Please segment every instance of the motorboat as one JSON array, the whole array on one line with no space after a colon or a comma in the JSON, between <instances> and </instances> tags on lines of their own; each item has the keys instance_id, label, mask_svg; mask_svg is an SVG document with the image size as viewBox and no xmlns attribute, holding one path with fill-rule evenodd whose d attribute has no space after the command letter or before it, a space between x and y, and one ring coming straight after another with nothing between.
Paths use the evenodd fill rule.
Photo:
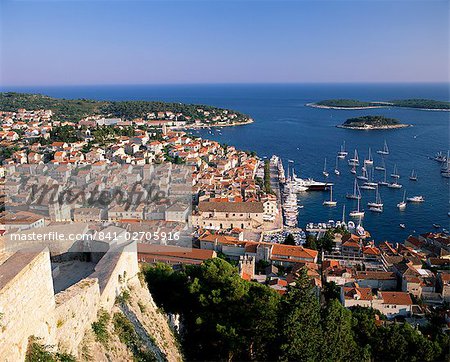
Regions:
<instances>
[{"instance_id":1,"label":"motorboat","mask_svg":"<svg viewBox=\"0 0 450 362\"><path fill-rule=\"evenodd\" d=\"M425 201L424 197L422 196L414 196L412 197L408 197L406 200L409 202L417 203L421 203Z\"/></svg>"}]
</instances>

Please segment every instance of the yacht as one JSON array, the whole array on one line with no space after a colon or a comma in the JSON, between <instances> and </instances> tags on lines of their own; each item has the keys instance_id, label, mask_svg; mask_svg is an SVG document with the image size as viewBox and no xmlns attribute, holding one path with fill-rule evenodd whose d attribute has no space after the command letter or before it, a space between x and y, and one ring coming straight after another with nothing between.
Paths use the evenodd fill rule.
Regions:
<instances>
[{"instance_id":1,"label":"yacht","mask_svg":"<svg viewBox=\"0 0 450 362\"><path fill-rule=\"evenodd\" d=\"M394 168L394 170L392 174L391 175L392 179L393 178L399 179L400 177L399 173L398 175L397 165L395 163Z\"/></svg>"},{"instance_id":2,"label":"yacht","mask_svg":"<svg viewBox=\"0 0 450 362\"><path fill-rule=\"evenodd\" d=\"M412 197L408 197L406 200L409 202L420 203L425 201L426 200L422 197L424 196L414 196Z\"/></svg>"},{"instance_id":3,"label":"yacht","mask_svg":"<svg viewBox=\"0 0 450 362\"><path fill-rule=\"evenodd\" d=\"M373 202L369 202L368 205L369 207L382 208L383 208L383 204L379 193L378 187L376 188L376 192L375 201Z\"/></svg>"},{"instance_id":4,"label":"yacht","mask_svg":"<svg viewBox=\"0 0 450 362\"><path fill-rule=\"evenodd\" d=\"M329 175L329 174L326 169L326 157L324 163L323 175L326 177L330 176Z\"/></svg>"},{"instance_id":5,"label":"yacht","mask_svg":"<svg viewBox=\"0 0 450 362\"><path fill-rule=\"evenodd\" d=\"M369 180L368 179L367 170L364 168L362 168L362 175L358 175L357 178L357 179L365 181Z\"/></svg>"},{"instance_id":6,"label":"yacht","mask_svg":"<svg viewBox=\"0 0 450 362\"><path fill-rule=\"evenodd\" d=\"M353 174L356 174L357 173L356 166L353 166L351 170L349 171Z\"/></svg>"},{"instance_id":7,"label":"yacht","mask_svg":"<svg viewBox=\"0 0 450 362\"><path fill-rule=\"evenodd\" d=\"M381 186L388 186L389 184L386 179L386 170L384 170L384 178L383 180L378 182L378 185Z\"/></svg>"},{"instance_id":8,"label":"yacht","mask_svg":"<svg viewBox=\"0 0 450 362\"><path fill-rule=\"evenodd\" d=\"M368 155L368 159L365 159L364 162L365 165L373 165L373 160L371 152L371 148L369 147Z\"/></svg>"},{"instance_id":9,"label":"yacht","mask_svg":"<svg viewBox=\"0 0 450 362\"><path fill-rule=\"evenodd\" d=\"M367 183L364 183L361 187L360 185L360 189L369 190L374 190L377 188L374 186L372 186Z\"/></svg>"},{"instance_id":10,"label":"yacht","mask_svg":"<svg viewBox=\"0 0 450 362\"><path fill-rule=\"evenodd\" d=\"M330 190L330 200L327 200L323 202L324 207L325 206L329 206L333 207L337 205L337 201L334 201L333 198L333 189L331 185Z\"/></svg>"},{"instance_id":11,"label":"yacht","mask_svg":"<svg viewBox=\"0 0 450 362\"><path fill-rule=\"evenodd\" d=\"M359 160L357 150L355 149L354 157L349 160L348 163L351 166L359 166Z\"/></svg>"},{"instance_id":12,"label":"yacht","mask_svg":"<svg viewBox=\"0 0 450 362\"><path fill-rule=\"evenodd\" d=\"M385 139L383 148L382 150L378 150L377 153L383 155L389 155L389 149L386 141Z\"/></svg>"},{"instance_id":13,"label":"yacht","mask_svg":"<svg viewBox=\"0 0 450 362\"><path fill-rule=\"evenodd\" d=\"M374 207L369 207L369 210L373 212L382 213L383 211L383 207L376 207L372 206Z\"/></svg>"},{"instance_id":14,"label":"yacht","mask_svg":"<svg viewBox=\"0 0 450 362\"><path fill-rule=\"evenodd\" d=\"M353 193L351 194L347 193L346 196L347 199L360 199L361 197L360 193L358 191L358 186L356 178L354 182L354 186Z\"/></svg>"},{"instance_id":15,"label":"yacht","mask_svg":"<svg viewBox=\"0 0 450 362\"><path fill-rule=\"evenodd\" d=\"M340 172L338 166L338 159L340 158L336 157L336 163L334 171L334 172L338 177L340 174Z\"/></svg>"},{"instance_id":16,"label":"yacht","mask_svg":"<svg viewBox=\"0 0 450 362\"><path fill-rule=\"evenodd\" d=\"M401 223L399 224L400 228L405 229L406 228L405 224Z\"/></svg>"},{"instance_id":17,"label":"yacht","mask_svg":"<svg viewBox=\"0 0 450 362\"><path fill-rule=\"evenodd\" d=\"M332 183L320 182L315 180L311 178L303 179L298 177L294 174L292 178L295 184L302 187L306 188L307 191L321 191L325 190L331 186L332 186Z\"/></svg>"},{"instance_id":18,"label":"yacht","mask_svg":"<svg viewBox=\"0 0 450 362\"><path fill-rule=\"evenodd\" d=\"M357 209L350 212L348 216L357 218L355 217L361 218L359 217L364 217L365 212L362 210L360 210L360 198L358 198L357 201Z\"/></svg>"},{"instance_id":19,"label":"yacht","mask_svg":"<svg viewBox=\"0 0 450 362\"><path fill-rule=\"evenodd\" d=\"M412 181L416 181L418 180L417 173L416 174L414 169L413 169L410 176L409 177L410 180Z\"/></svg>"},{"instance_id":20,"label":"yacht","mask_svg":"<svg viewBox=\"0 0 450 362\"><path fill-rule=\"evenodd\" d=\"M405 200L406 194L406 190L404 191L403 200L401 202L397 204L397 208L399 208L399 210L403 210L406 209L407 204Z\"/></svg>"},{"instance_id":21,"label":"yacht","mask_svg":"<svg viewBox=\"0 0 450 362\"><path fill-rule=\"evenodd\" d=\"M342 146L341 147L337 157L340 159L345 159L348 154L349 153L345 151L345 141L344 141Z\"/></svg>"},{"instance_id":22,"label":"yacht","mask_svg":"<svg viewBox=\"0 0 450 362\"><path fill-rule=\"evenodd\" d=\"M385 171L385 164L384 157L380 158L382 159L382 165L380 166L375 166L375 170L380 171Z\"/></svg>"},{"instance_id":23,"label":"yacht","mask_svg":"<svg viewBox=\"0 0 450 362\"><path fill-rule=\"evenodd\" d=\"M445 162L447 161L447 157L448 156L444 155L441 151L439 152L435 155L433 159L438 162Z\"/></svg>"},{"instance_id":24,"label":"yacht","mask_svg":"<svg viewBox=\"0 0 450 362\"><path fill-rule=\"evenodd\" d=\"M396 182L392 182L394 183L390 183L386 186L389 188L398 189L402 188L402 185Z\"/></svg>"}]
</instances>

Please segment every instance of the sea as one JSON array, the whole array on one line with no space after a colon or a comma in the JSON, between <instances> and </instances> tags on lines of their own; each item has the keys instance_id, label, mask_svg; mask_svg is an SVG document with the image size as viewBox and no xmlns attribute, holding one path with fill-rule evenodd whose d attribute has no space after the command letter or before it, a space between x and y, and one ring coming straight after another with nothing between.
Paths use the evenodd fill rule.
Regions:
<instances>
[{"instance_id":1,"label":"sea","mask_svg":"<svg viewBox=\"0 0 450 362\"><path fill-rule=\"evenodd\" d=\"M329 192L306 192L299 195L299 203L305 207L299 210L299 226L304 228L307 223L342 220L344 204L346 209L344 217L348 221L348 213L356 207L356 201L346 199L345 195L353 190L354 176L350 171L347 161L357 148L361 162L367 156L369 147L373 152L374 166L381 165L381 157L376 152L387 142L391 153L385 159L388 181L394 181L390 176L396 164L403 189L379 188L384 207L384 213L373 213L368 210L367 203L375 199L375 191L362 191L361 207L366 211L362 224L377 243L384 241L401 242L409 235L439 230L433 224L449 229L450 216L449 180L440 176L440 164L430 158L440 151L446 153L449 148L449 112L399 108L352 110L319 109L305 106L309 103L325 99L346 98L371 101L383 101L396 99L421 98L450 101L449 83L434 84L228 84L206 85L135 85L24 87L6 88L2 87L2 91L35 92L62 98L82 98L102 100L154 100L212 105L236 110L250 115L255 122L247 125L194 131L195 135L215 140L245 150L256 151L258 156L270 158L273 154L280 156L286 169L290 159L297 176L334 183L333 196L338 205L333 208L322 206L323 201L329 198ZM349 118L364 115L381 115L398 119L403 123L412 124L408 128L389 130L356 131L335 127ZM395 205L402 200L405 189L407 196L423 195L425 203L417 204L409 203L405 211L399 211ZM339 160L340 177L334 174L337 153L344 140L349 155L345 161ZM418 182L410 181L409 176L413 169L417 172ZM384 178L384 172L374 171L374 180ZM329 178L322 176L326 157Z\"/></svg>"}]
</instances>

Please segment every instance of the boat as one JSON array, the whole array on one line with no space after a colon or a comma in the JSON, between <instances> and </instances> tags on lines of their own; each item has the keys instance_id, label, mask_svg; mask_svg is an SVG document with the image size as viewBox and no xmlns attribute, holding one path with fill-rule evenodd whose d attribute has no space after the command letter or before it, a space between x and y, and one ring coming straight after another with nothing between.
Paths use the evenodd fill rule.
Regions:
<instances>
[{"instance_id":1,"label":"boat","mask_svg":"<svg viewBox=\"0 0 450 362\"><path fill-rule=\"evenodd\" d=\"M425 201L424 197L422 196L414 196L412 197L408 197L406 200L409 202L420 203Z\"/></svg>"},{"instance_id":2,"label":"boat","mask_svg":"<svg viewBox=\"0 0 450 362\"><path fill-rule=\"evenodd\" d=\"M339 153L338 151L338 156L336 156L340 159L345 159L348 154L349 153L345 151L345 142L344 140L343 145L342 144Z\"/></svg>"},{"instance_id":3,"label":"boat","mask_svg":"<svg viewBox=\"0 0 450 362\"><path fill-rule=\"evenodd\" d=\"M404 210L406 208L407 204L405 200L406 194L406 190L404 191L403 200L399 203L397 204L397 208L401 209L399 210Z\"/></svg>"},{"instance_id":4,"label":"boat","mask_svg":"<svg viewBox=\"0 0 450 362\"><path fill-rule=\"evenodd\" d=\"M390 183L386 186L389 188L398 189L402 188L402 185L396 182L392 182L394 183Z\"/></svg>"},{"instance_id":5,"label":"boat","mask_svg":"<svg viewBox=\"0 0 450 362\"><path fill-rule=\"evenodd\" d=\"M400 228L405 229L406 228L405 224L401 223L399 224Z\"/></svg>"},{"instance_id":6,"label":"boat","mask_svg":"<svg viewBox=\"0 0 450 362\"><path fill-rule=\"evenodd\" d=\"M328 206L333 207L337 205L337 202L333 200L333 188L331 185L330 190L330 200L327 200L323 202L324 207L325 206Z\"/></svg>"},{"instance_id":7,"label":"boat","mask_svg":"<svg viewBox=\"0 0 450 362\"><path fill-rule=\"evenodd\" d=\"M383 155L389 155L389 149L386 141L385 139L383 148L382 150L378 150L377 153Z\"/></svg>"},{"instance_id":8,"label":"boat","mask_svg":"<svg viewBox=\"0 0 450 362\"><path fill-rule=\"evenodd\" d=\"M399 173L398 175L397 165L395 163L393 172L390 176L393 178L399 179L400 177Z\"/></svg>"},{"instance_id":9,"label":"boat","mask_svg":"<svg viewBox=\"0 0 450 362\"><path fill-rule=\"evenodd\" d=\"M373 212L382 213L383 211L383 207L369 207L369 210Z\"/></svg>"},{"instance_id":10,"label":"boat","mask_svg":"<svg viewBox=\"0 0 450 362\"><path fill-rule=\"evenodd\" d=\"M447 156L440 151L434 156L433 160L437 161L438 162L442 162L442 163L447 161L448 157L447 159Z\"/></svg>"},{"instance_id":11,"label":"boat","mask_svg":"<svg viewBox=\"0 0 450 362\"><path fill-rule=\"evenodd\" d=\"M416 174L414 169L413 169L410 176L409 175L409 180L413 181L417 181L418 180L417 173Z\"/></svg>"},{"instance_id":12,"label":"boat","mask_svg":"<svg viewBox=\"0 0 450 362\"><path fill-rule=\"evenodd\" d=\"M365 181L369 180L368 179L367 170L364 168L362 168L362 175L358 175L357 178L357 179Z\"/></svg>"},{"instance_id":13,"label":"boat","mask_svg":"<svg viewBox=\"0 0 450 362\"><path fill-rule=\"evenodd\" d=\"M355 149L354 157L348 160L348 164L351 166L359 166L359 160L357 150Z\"/></svg>"},{"instance_id":14,"label":"boat","mask_svg":"<svg viewBox=\"0 0 450 362\"><path fill-rule=\"evenodd\" d=\"M365 159L364 162L365 165L373 165L373 160L371 152L371 148L369 147L368 155L368 159Z\"/></svg>"},{"instance_id":15,"label":"boat","mask_svg":"<svg viewBox=\"0 0 450 362\"><path fill-rule=\"evenodd\" d=\"M389 184L386 179L386 170L384 170L384 178L383 180L378 182L378 185L381 186L388 186Z\"/></svg>"},{"instance_id":16,"label":"boat","mask_svg":"<svg viewBox=\"0 0 450 362\"><path fill-rule=\"evenodd\" d=\"M376 188L375 186L367 185L369 184L365 183L361 186L360 185L360 189L369 190L375 190Z\"/></svg>"},{"instance_id":17,"label":"boat","mask_svg":"<svg viewBox=\"0 0 450 362\"><path fill-rule=\"evenodd\" d=\"M357 173L356 166L353 166L351 170L349 171L353 174L356 174Z\"/></svg>"},{"instance_id":18,"label":"boat","mask_svg":"<svg viewBox=\"0 0 450 362\"><path fill-rule=\"evenodd\" d=\"M366 182L363 184L367 186L377 187L378 185L378 183L373 181L373 171L370 171L368 175L368 178L371 180Z\"/></svg>"},{"instance_id":19,"label":"boat","mask_svg":"<svg viewBox=\"0 0 450 362\"><path fill-rule=\"evenodd\" d=\"M360 210L360 198L358 198L357 201L357 209L350 212L349 215L351 217L357 218L356 217L360 218L364 217L365 212L362 210Z\"/></svg>"},{"instance_id":20,"label":"boat","mask_svg":"<svg viewBox=\"0 0 450 362\"><path fill-rule=\"evenodd\" d=\"M326 159L325 157L324 166L323 172L322 172L325 177L328 177L329 175L329 174L326 169Z\"/></svg>"},{"instance_id":21,"label":"boat","mask_svg":"<svg viewBox=\"0 0 450 362\"><path fill-rule=\"evenodd\" d=\"M336 165L334 171L334 172L338 177L340 174L340 172L338 168L338 159L340 158L336 157Z\"/></svg>"},{"instance_id":22,"label":"boat","mask_svg":"<svg viewBox=\"0 0 450 362\"><path fill-rule=\"evenodd\" d=\"M376 189L376 193L375 200L374 202L370 202L366 205L368 205L368 207L383 208L383 204L379 193L378 186Z\"/></svg>"},{"instance_id":23,"label":"boat","mask_svg":"<svg viewBox=\"0 0 450 362\"><path fill-rule=\"evenodd\" d=\"M384 157L380 158L382 159L382 166L375 166L375 170L380 171L385 171L385 164Z\"/></svg>"},{"instance_id":24,"label":"boat","mask_svg":"<svg viewBox=\"0 0 450 362\"><path fill-rule=\"evenodd\" d=\"M317 181L311 178L303 179L298 177L294 174L293 173L292 179L294 183L298 187L302 187L306 188L307 191L322 191L327 189L328 188L334 184L330 183L329 183Z\"/></svg>"},{"instance_id":25,"label":"boat","mask_svg":"<svg viewBox=\"0 0 450 362\"><path fill-rule=\"evenodd\" d=\"M441 225L433 223L433 227L438 229L441 228Z\"/></svg>"},{"instance_id":26,"label":"boat","mask_svg":"<svg viewBox=\"0 0 450 362\"><path fill-rule=\"evenodd\" d=\"M356 178L354 182L354 186L353 193L351 194L347 193L346 196L347 199L360 199L361 197L360 193L358 191L358 186Z\"/></svg>"}]
</instances>

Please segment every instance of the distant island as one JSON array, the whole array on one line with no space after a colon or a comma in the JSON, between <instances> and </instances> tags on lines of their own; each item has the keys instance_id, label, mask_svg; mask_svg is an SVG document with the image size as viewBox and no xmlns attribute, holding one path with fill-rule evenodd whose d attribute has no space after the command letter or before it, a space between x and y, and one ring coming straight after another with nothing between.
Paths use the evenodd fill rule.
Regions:
<instances>
[{"instance_id":1,"label":"distant island","mask_svg":"<svg viewBox=\"0 0 450 362\"><path fill-rule=\"evenodd\" d=\"M365 109L376 108L395 107L412 108L424 110L445 111L450 111L450 102L425 99L408 99L384 101L361 101L353 99L331 99L307 104L307 106L318 108L335 109Z\"/></svg>"},{"instance_id":2,"label":"distant island","mask_svg":"<svg viewBox=\"0 0 450 362\"><path fill-rule=\"evenodd\" d=\"M399 120L393 118L389 118L382 116L361 116L347 119L342 125L338 125L337 127L342 128L360 130L378 130L393 129L409 127L410 125L400 123Z\"/></svg>"},{"instance_id":3,"label":"distant island","mask_svg":"<svg viewBox=\"0 0 450 362\"><path fill-rule=\"evenodd\" d=\"M193 127L226 126L245 124L254 122L249 116L233 110L218 108L213 106L157 101L100 101L85 99L71 99L55 98L40 94L36 94L9 92L1 92L0 97L0 112L14 112L20 109L49 110L53 111L53 119L65 122L72 122L77 123L93 117L111 117L118 118L123 121L142 120L154 123L161 122L170 122L181 127L189 128Z\"/></svg>"}]
</instances>

